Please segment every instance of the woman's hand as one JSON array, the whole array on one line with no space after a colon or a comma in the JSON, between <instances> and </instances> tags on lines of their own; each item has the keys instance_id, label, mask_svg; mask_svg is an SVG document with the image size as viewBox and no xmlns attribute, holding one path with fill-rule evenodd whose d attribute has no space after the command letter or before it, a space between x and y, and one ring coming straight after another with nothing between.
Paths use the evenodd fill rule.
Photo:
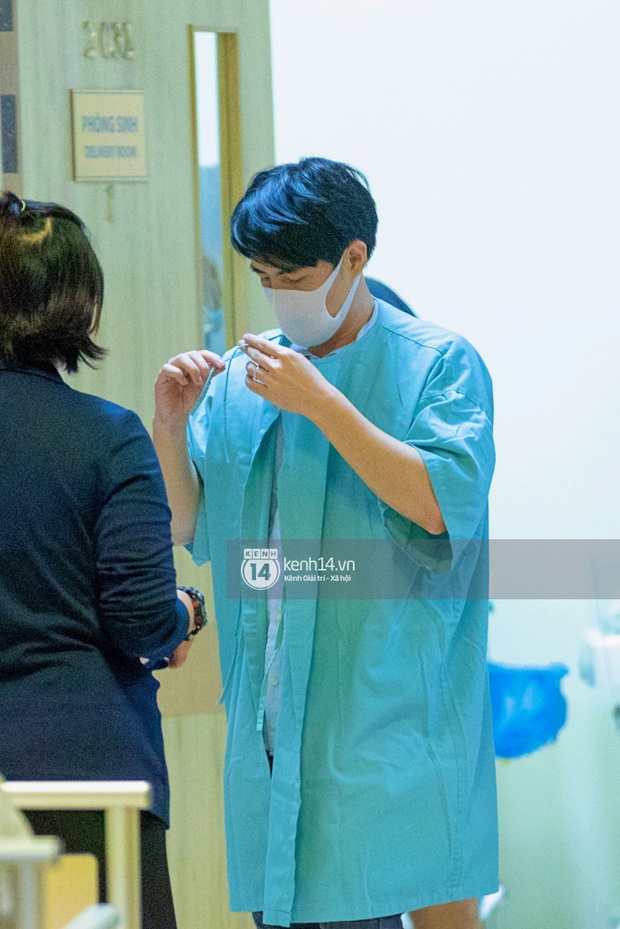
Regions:
<instances>
[{"instance_id":1,"label":"woman's hand","mask_svg":"<svg viewBox=\"0 0 620 929\"><path fill-rule=\"evenodd\" d=\"M169 660L168 668L175 669L182 667L186 660L190 649L193 643L193 638L182 641L175 650Z\"/></svg>"},{"instance_id":2,"label":"woman's hand","mask_svg":"<svg viewBox=\"0 0 620 929\"><path fill-rule=\"evenodd\" d=\"M183 666L187 658L190 649L193 643L193 638L181 641L170 657L165 657L150 670L159 670L177 669ZM139 660L144 665L148 665L152 660L142 656Z\"/></svg>"},{"instance_id":3,"label":"woman's hand","mask_svg":"<svg viewBox=\"0 0 620 929\"><path fill-rule=\"evenodd\" d=\"M163 365L155 384L156 416L161 422L170 423L186 422L190 412L200 395L211 371L214 376L225 369L225 365L220 356L210 351L202 350L185 352L171 358Z\"/></svg>"},{"instance_id":4,"label":"woman's hand","mask_svg":"<svg viewBox=\"0 0 620 929\"><path fill-rule=\"evenodd\" d=\"M300 353L251 334L245 334L239 345L250 360L247 364L246 386L255 393L287 411L304 415L311 419L323 401L333 394L334 388L314 366Z\"/></svg>"},{"instance_id":5,"label":"woman's hand","mask_svg":"<svg viewBox=\"0 0 620 929\"><path fill-rule=\"evenodd\" d=\"M193 603L187 592L177 587L177 598L184 606L187 612L188 622L188 638L181 641L172 654L162 660L165 664L161 665L157 670L168 669L177 669L183 666L186 660L193 641L193 635L195 634L194 609ZM141 656L140 660L142 664L148 664L150 659Z\"/></svg>"}]
</instances>

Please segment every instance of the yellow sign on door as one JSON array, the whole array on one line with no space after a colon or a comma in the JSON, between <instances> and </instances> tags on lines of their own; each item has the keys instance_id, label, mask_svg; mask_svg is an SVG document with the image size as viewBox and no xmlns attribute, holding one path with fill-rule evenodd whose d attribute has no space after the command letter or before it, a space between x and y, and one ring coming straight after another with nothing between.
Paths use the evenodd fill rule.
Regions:
<instances>
[{"instance_id":1,"label":"yellow sign on door","mask_svg":"<svg viewBox=\"0 0 620 929\"><path fill-rule=\"evenodd\" d=\"M92 91L71 91L74 180L80 181L127 180L143 180L147 178L145 145L144 96L143 92L127 91L108 92Z\"/></svg>"}]
</instances>

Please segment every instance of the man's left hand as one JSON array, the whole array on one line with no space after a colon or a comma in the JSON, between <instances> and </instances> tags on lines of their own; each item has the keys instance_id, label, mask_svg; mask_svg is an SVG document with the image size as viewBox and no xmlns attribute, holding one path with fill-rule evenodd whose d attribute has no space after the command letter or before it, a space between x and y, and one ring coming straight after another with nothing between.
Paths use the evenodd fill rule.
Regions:
<instances>
[{"instance_id":1,"label":"man's left hand","mask_svg":"<svg viewBox=\"0 0 620 929\"><path fill-rule=\"evenodd\" d=\"M250 360L246 365L246 385L250 390L286 411L300 414L312 419L312 414L317 412L317 405L326 400L334 388L312 364L300 353L252 334L245 334L239 345Z\"/></svg>"}]
</instances>

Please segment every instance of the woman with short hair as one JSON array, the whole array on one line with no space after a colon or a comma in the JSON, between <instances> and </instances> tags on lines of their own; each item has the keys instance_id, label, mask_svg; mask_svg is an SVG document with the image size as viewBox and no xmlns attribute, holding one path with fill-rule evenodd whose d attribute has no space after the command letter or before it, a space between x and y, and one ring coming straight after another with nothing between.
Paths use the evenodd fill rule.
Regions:
<instances>
[{"instance_id":1,"label":"woman with short hair","mask_svg":"<svg viewBox=\"0 0 620 929\"><path fill-rule=\"evenodd\" d=\"M136 414L101 398L76 391L63 381L59 371L75 372L82 362L93 366L106 352L94 341L103 303L103 274L80 218L58 204L30 202L8 192L0 195L0 770L8 780L144 780L153 786L153 811L142 814L143 929L175 929L175 920L165 852L165 833L169 812L169 791L155 681L149 668L181 665L204 617L198 592L176 587L170 532L170 515L159 465L151 440ZM49 812L28 813L36 832L61 835L68 850L93 851L103 867L103 815L98 812Z\"/></svg>"}]
</instances>

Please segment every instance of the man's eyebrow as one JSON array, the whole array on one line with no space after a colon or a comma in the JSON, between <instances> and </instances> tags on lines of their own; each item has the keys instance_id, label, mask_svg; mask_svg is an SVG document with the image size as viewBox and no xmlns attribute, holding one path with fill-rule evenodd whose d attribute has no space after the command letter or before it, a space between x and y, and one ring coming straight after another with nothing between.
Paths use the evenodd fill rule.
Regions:
<instances>
[{"instance_id":1,"label":"man's eyebrow","mask_svg":"<svg viewBox=\"0 0 620 929\"><path fill-rule=\"evenodd\" d=\"M276 273L277 276L295 273L302 270L302 266L295 265L289 267L277 269ZM257 268L250 263L250 269L255 273L260 274L269 273Z\"/></svg>"}]
</instances>

